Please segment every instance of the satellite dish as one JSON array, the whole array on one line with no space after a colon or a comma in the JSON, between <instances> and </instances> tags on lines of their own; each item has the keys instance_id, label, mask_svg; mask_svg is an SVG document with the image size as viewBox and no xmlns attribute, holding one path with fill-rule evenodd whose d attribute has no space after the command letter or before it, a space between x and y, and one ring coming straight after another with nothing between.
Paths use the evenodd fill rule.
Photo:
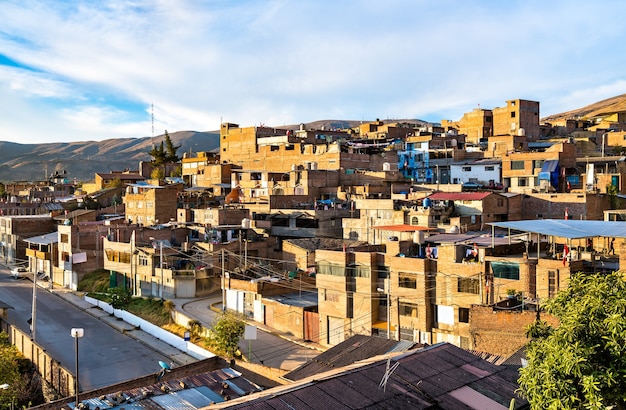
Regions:
<instances>
[{"instance_id":1,"label":"satellite dish","mask_svg":"<svg viewBox=\"0 0 626 410\"><path fill-rule=\"evenodd\" d=\"M160 361L158 362L161 368L165 370L171 370L171 366L166 363L162 361Z\"/></svg>"}]
</instances>

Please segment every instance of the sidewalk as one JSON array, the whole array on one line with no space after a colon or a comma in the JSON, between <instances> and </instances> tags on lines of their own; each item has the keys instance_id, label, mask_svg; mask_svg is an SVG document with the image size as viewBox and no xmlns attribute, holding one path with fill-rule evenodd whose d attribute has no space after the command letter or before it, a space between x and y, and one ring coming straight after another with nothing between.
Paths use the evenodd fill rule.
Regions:
<instances>
[{"instance_id":1,"label":"sidewalk","mask_svg":"<svg viewBox=\"0 0 626 410\"><path fill-rule=\"evenodd\" d=\"M109 315L108 313L84 300L79 294L68 289L56 286L51 289L48 288L48 283L44 282L41 287L62 298L73 305L121 332L149 347L155 351L171 359L171 361L179 365L187 364L198 360L163 341L140 329L114 316Z\"/></svg>"}]
</instances>

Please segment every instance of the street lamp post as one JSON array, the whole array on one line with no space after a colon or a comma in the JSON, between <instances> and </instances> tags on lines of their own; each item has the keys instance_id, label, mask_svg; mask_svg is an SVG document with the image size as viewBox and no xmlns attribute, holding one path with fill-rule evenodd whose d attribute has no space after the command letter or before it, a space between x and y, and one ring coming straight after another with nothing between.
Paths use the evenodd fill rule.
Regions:
<instances>
[{"instance_id":1,"label":"street lamp post","mask_svg":"<svg viewBox=\"0 0 626 410\"><path fill-rule=\"evenodd\" d=\"M75 409L79 408L78 407L79 401L79 364L78 343L78 339L84 336L84 328L71 328L71 335L75 340Z\"/></svg>"},{"instance_id":2,"label":"street lamp post","mask_svg":"<svg viewBox=\"0 0 626 410\"><path fill-rule=\"evenodd\" d=\"M163 241L159 241L160 247L160 263L161 283L161 301L165 300L164 299L164 282L163 263Z\"/></svg>"},{"instance_id":3,"label":"street lamp post","mask_svg":"<svg viewBox=\"0 0 626 410\"><path fill-rule=\"evenodd\" d=\"M159 257L160 264L161 282L160 289L160 293L161 301L165 300L164 299L164 282L163 261L163 240L158 240L159 242L159 247L160 253L159 251L160 259ZM153 237L150 237L150 240L155 241L157 240Z\"/></svg>"}]
</instances>

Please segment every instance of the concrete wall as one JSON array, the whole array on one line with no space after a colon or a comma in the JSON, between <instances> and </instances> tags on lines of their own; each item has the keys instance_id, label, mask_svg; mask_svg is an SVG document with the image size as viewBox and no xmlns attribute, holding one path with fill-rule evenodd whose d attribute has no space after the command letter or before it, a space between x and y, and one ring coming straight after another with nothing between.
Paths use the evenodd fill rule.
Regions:
<instances>
[{"instance_id":1,"label":"concrete wall","mask_svg":"<svg viewBox=\"0 0 626 410\"><path fill-rule=\"evenodd\" d=\"M73 372L64 367L35 342L31 340L30 334L23 332L18 328L9 323L5 319L0 319L1 330L5 332L9 335L9 340L26 358L32 362L39 373L46 382L63 397L69 396L75 394L75 380Z\"/></svg>"}]
</instances>

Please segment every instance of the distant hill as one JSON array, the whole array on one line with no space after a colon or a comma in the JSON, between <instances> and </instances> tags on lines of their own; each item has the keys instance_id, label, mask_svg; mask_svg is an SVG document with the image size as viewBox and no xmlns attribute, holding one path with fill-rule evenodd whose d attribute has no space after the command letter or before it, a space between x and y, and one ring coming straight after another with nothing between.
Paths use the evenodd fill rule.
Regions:
<instances>
[{"instance_id":1,"label":"distant hill","mask_svg":"<svg viewBox=\"0 0 626 410\"><path fill-rule=\"evenodd\" d=\"M558 120L573 119L587 119L609 113L620 112L626 111L626 93L618 96L613 97L588 105L584 107L561 113L548 116L542 119L543 122L553 122Z\"/></svg>"},{"instance_id":2,"label":"distant hill","mask_svg":"<svg viewBox=\"0 0 626 410\"><path fill-rule=\"evenodd\" d=\"M69 178L84 181L92 181L96 172L120 171L125 169L136 170L140 161L151 161L149 152L153 144L160 144L164 139L164 134L153 138L133 138L64 143L34 144L23 144L7 142L0 142L0 182L45 180L47 175L66 170ZM182 145L177 152L181 156L186 152L210 151L219 147L219 131L211 132L180 131L169 134L174 145Z\"/></svg>"}]
</instances>

